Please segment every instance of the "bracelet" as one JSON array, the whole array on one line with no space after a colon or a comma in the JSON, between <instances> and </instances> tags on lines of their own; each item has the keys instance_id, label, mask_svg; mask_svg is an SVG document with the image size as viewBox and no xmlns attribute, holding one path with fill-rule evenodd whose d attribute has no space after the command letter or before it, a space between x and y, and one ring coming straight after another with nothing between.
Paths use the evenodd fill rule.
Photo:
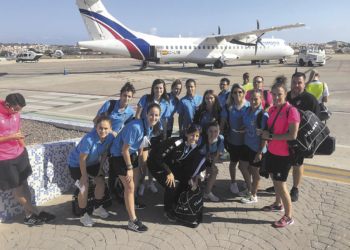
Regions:
<instances>
[{"instance_id":1,"label":"bracelet","mask_svg":"<svg viewBox=\"0 0 350 250\"><path fill-rule=\"evenodd\" d=\"M129 166L127 166L127 170L129 170L133 169L133 166L131 165Z\"/></svg>"},{"instance_id":2,"label":"bracelet","mask_svg":"<svg viewBox=\"0 0 350 250\"><path fill-rule=\"evenodd\" d=\"M129 164L129 165L126 166L128 167L133 166L131 165L133 164Z\"/></svg>"}]
</instances>

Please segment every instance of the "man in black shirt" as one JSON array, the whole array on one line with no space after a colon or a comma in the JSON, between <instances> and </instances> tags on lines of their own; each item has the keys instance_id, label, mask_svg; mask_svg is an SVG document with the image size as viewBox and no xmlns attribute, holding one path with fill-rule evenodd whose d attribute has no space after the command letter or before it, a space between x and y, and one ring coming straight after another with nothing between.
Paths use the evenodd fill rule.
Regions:
<instances>
[{"instance_id":1,"label":"man in black shirt","mask_svg":"<svg viewBox=\"0 0 350 250\"><path fill-rule=\"evenodd\" d=\"M320 111L318 101L315 96L305 91L305 81L306 77L304 73L298 72L293 74L291 84L291 90L287 94L287 101L291 104L299 109L304 111L308 110L320 117ZM302 177L304 168L303 167L304 156L299 156L296 160L293 167L293 187L291 191L291 199L293 202L297 201L299 196L299 192L298 188L300 184Z\"/></svg>"}]
</instances>

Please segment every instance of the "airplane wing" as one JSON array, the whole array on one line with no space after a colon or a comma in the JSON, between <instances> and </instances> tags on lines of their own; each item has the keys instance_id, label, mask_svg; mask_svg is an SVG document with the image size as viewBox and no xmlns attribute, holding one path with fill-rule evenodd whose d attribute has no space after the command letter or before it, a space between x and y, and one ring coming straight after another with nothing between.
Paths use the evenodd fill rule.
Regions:
<instances>
[{"instance_id":1,"label":"airplane wing","mask_svg":"<svg viewBox=\"0 0 350 250\"><path fill-rule=\"evenodd\" d=\"M280 31L280 30L293 28L302 27L306 25L302 23L297 23L295 24L282 26L276 27L267 28L263 29L259 29L252 31L234 34L224 35L219 35L207 37L204 39L213 39L213 38L217 40L217 42L220 42L225 39L229 42L233 39L236 40L240 40L244 38L249 35L255 35L258 37L259 37L265 33L267 32L276 31Z\"/></svg>"}]
</instances>

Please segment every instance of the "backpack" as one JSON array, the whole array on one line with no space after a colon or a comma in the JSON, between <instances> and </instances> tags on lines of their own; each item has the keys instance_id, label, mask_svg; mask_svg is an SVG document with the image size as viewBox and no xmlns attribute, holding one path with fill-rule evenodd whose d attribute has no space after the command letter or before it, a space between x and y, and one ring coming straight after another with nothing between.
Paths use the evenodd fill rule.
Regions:
<instances>
[{"instance_id":1,"label":"backpack","mask_svg":"<svg viewBox=\"0 0 350 250\"><path fill-rule=\"evenodd\" d=\"M110 115L114 109L116 104L116 100L110 100L110 105L107 112L107 115Z\"/></svg>"},{"instance_id":2,"label":"backpack","mask_svg":"<svg viewBox=\"0 0 350 250\"><path fill-rule=\"evenodd\" d=\"M174 210L177 221L183 225L192 228L197 228L202 221L203 217L203 198L198 185L194 191L190 187L185 191L181 193L177 203Z\"/></svg>"},{"instance_id":3,"label":"backpack","mask_svg":"<svg viewBox=\"0 0 350 250\"><path fill-rule=\"evenodd\" d=\"M290 152L292 148L297 155L301 155L308 158L312 158L314 155L317 149L328 136L330 134L330 130L328 129L327 125L322 122L313 112L309 111L304 111L297 109L300 115L300 122L297 136L296 140L288 141ZM286 111L288 117L291 106Z\"/></svg>"}]
</instances>

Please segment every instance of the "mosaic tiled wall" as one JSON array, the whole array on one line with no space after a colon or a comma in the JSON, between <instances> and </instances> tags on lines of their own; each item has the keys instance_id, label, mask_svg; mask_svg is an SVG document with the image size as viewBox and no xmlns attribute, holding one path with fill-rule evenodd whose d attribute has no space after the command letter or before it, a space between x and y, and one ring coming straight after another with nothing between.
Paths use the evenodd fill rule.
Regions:
<instances>
[{"instance_id":1,"label":"mosaic tiled wall","mask_svg":"<svg viewBox=\"0 0 350 250\"><path fill-rule=\"evenodd\" d=\"M69 154L81 139L76 139L32 146L27 147L29 158L33 171L32 175L28 179L28 181L32 195L32 202L34 205L38 205L50 200L53 198L58 196L70 189L74 183L70 176L67 161ZM15 198L12 190L4 192L0 191L0 220L3 222L20 213L23 211L23 207Z\"/></svg>"}]
</instances>

